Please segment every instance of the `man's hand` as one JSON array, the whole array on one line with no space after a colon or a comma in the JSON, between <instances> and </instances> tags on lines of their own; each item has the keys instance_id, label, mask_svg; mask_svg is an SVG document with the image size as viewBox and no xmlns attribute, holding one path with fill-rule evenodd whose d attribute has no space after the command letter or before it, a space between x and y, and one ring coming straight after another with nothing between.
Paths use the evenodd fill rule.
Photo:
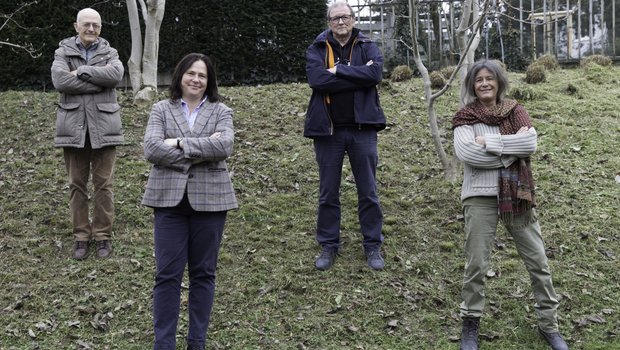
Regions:
<instances>
[{"instance_id":1,"label":"man's hand","mask_svg":"<svg viewBox=\"0 0 620 350\"><path fill-rule=\"evenodd\" d=\"M484 136L478 136L475 138L475 142L480 145L485 146L485 140Z\"/></svg>"},{"instance_id":2,"label":"man's hand","mask_svg":"<svg viewBox=\"0 0 620 350\"><path fill-rule=\"evenodd\" d=\"M73 70L75 71L70 71L70 75L71 74L75 76L77 76L77 70Z\"/></svg>"},{"instance_id":3,"label":"man's hand","mask_svg":"<svg viewBox=\"0 0 620 350\"><path fill-rule=\"evenodd\" d=\"M334 67L327 69L330 73L335 74L336 74L337 68L337 66L334 66Z\"/></svg>"},{"instance_id":4,"label":"man's hand","mask_svg":"<svg viewBox=\"0 0 620 350\"><path fill-rule=\"evenodd\" d=\"M173 148L177 148L177 138L167 138L169 139L165 139L164 142L165 145Z\"/></svg>"},{"instance_id":5,"label":"man's hand","mask_svg":"<svg viewBox=\"0 0 620 350\"><path fill-rule=\"evenodd\" d=\"M373 60L369 60L366 64L368 66L372 65L374 63Z\"/></svg>"}]
</instances>

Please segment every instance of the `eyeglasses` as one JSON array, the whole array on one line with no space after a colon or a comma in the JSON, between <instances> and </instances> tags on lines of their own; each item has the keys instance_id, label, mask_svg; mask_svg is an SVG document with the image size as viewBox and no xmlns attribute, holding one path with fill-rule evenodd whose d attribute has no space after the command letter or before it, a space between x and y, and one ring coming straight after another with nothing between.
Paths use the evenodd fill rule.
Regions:
<instances>
[{"instance_id":1,"label":"eyeglasses","mask_svg":"<svg viewBox=\"0 0 620 350\"><path fill-rule=\"evenodd\" d=\"M330 17L329 20L332 24L338 24L340 21L341 19L344 24L348 24L352 19L352 16L350 15L342 15L344 16Z\"/></svg>"},{"instance_id":2,"label":"eyeglasses","mask_svg":"<svg viewBox=\"0 0 620 350\"><path fill-rule=\"evenodd\" d=\"M94 30L98 30L101 29L101 25L96 23L81 23L79 24L82 28L86 29L90 28L92 25L92 27Z\"/></svg>"}]
</instances>

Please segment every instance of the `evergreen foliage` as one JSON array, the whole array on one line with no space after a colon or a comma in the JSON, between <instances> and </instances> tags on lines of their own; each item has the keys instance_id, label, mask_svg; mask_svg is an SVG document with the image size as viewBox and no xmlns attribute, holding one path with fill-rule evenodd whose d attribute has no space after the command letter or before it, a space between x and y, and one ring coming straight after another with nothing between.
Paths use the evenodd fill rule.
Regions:
<instances>
[{"instance_id":1,"label":"evergreen foliage","mask_svg":"<svg viewBox=\"0 0 620 350\"><path fill-rule=\"evenodd\" d=\"M160 32L159 71L165 73L172 70L180 58L190 52L202 52L210 55L216 65L220 84L244 84L299 81L305 79L305 51L316 35L326 28L325 14L326 5L324 0L309 0L302 3L293 0L241 2L233 1L192 0L180 2L168 0ZM62 39L76 34L73 26L77 12L84 7L92 7L101 14L103 23L101 37L107 39L119 52L121 60L126 64L131 52L131 41L126 3L108 0L95 3L85 0L41 0L15 15L10 23L1 32L3 38L12 38L15 43L31 42L36 48L40 48L40 57L32 58L25 52L5 46L0 48L0 89L30 88L39 89L51 88L50 68L55 50ZM0 3L0 14L12 13L18 6L12 2L4 1ZM18 23L27 28L19 28Z\"/></svg>"}]
</instances>

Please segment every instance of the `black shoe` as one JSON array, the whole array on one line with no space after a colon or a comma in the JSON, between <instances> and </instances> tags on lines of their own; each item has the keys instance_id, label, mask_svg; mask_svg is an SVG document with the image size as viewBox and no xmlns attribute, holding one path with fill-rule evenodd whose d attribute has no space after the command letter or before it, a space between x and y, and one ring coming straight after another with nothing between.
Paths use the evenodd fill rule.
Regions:
<instances>
[{"instance_id":1,"label":"black shoe","mask_svg":"<svg viewBox=\"0 0 620 350\"><path fill-rule=\"evenodd\" d=\"M462 329L460 350L478 350L479 346L478 338L479 326L480 318L470 317L463 317L463 322Z\"/></svg>"},{"instance_id":2,"label":"black shoe","mask_svg":"<svg viewBox=\"0 0 620 350\"><path fill-rule=\"evenodd\" d=\"M188 344L187 349L188 350L205 350L205 346L193 344Z\"/></svg>"},{"instance_id":3,"label":"black shoe","mask_svg":"<svg viewBox=\"0 0 620 350\"><path fill-rule=\"evenodd\" d=\"M385 264L383 257L381 255L379 247L374 249L370 249L365 251L368 266L372 269L375 270L381 270L384 268Z\"/></svg>"},{"instance_id":4,"label":"black shoe","mask_svg":"<svg viewBox=\"0 0 620 350\"><path fill-rule=\"evenodd\" d=\"M89 242L87 241L75 241L75 244L73 254L73 258L77 260L83 260L87 258L89 254Z\"/></svg>"},{"instance_id":5,"label":"black shoe","mask_svg":"<svg viewBox=\"0 0 620 350\"><path fill-rule=\"evenodd\" d=\"M337 248L327 247L322 247L322 251L315 261L315 265L318 270L324 271L329 269L333 264L335 260L337 253Z\"/></svg>"},{"instance_id":6,"label":"black shoe","mask_svg":"<svg viewBox=\"0 0 620 350\"><path fill-rule=\"evenodd\" d=\"M538 330L540 334L550 346L553 350L569 350L568 346L562 337L559 332L549 332L551 333L544 332L539 326Z\"/></svg>"}]
</instances>

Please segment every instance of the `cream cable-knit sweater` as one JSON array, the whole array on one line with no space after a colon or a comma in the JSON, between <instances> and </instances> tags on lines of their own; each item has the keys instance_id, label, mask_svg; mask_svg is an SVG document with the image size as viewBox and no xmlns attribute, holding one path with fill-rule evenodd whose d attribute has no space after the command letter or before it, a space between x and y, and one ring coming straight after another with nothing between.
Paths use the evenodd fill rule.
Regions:
<instances>
[{"instance_id":1,"label":"cream cable-knit sweater","mask_svg":"<svg viewBox=\"0 0 620 350\"><path fill-rule=\"evenodd\" d=\"M461 200L476 196L498 196L499 168L510 166L515 160L531 156L537 150L537 134L534 128L530 128L528 132L510 135L500 135L499 127L479 123L471 125L463 125L454 129L454 146L456 155L464 164L464 176L461 194ZM476 136L485 136L486 147L475 142Z\"/></svg>"}]
</instances>

